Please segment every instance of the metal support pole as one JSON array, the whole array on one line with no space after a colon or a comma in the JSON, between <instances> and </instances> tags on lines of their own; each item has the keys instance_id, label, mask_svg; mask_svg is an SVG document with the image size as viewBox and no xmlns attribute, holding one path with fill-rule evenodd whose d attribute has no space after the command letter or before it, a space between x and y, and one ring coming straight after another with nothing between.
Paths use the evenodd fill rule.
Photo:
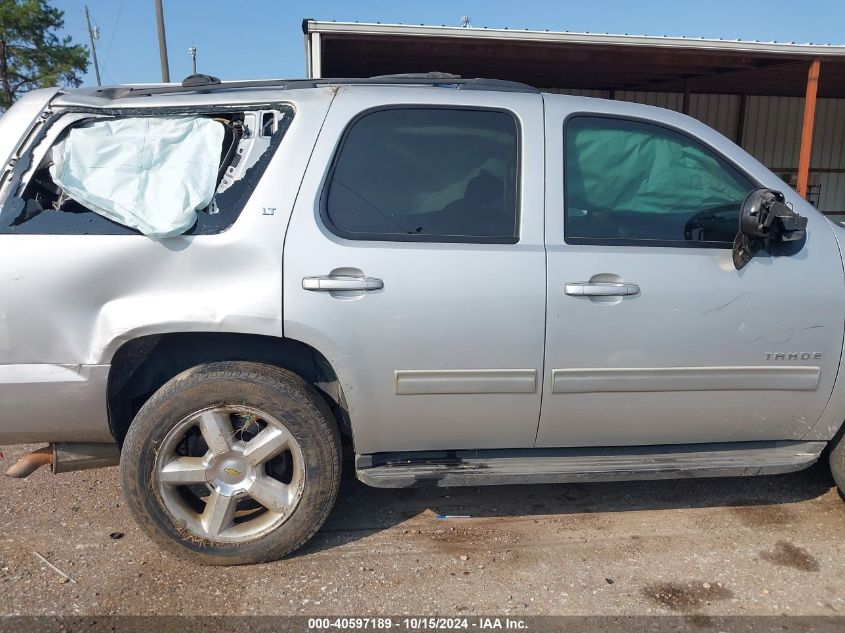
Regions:
<instances>
[{"instance_id":1,"label":"metal support pole","mask_svg":"<svg viewBox=\"0 0 845 633\"><path fill-rule=\"evenodd\" d=\"M736 131L734 140L737 145L742 146L744 139L744 133L748 104L747 95L744 93L740 95L737 114Z\"/></svg>"},{"instance_id":2,"label":"metal support pole","mask_svg":"<svg viewBox=\"0 0 845 633\"><path fill-rule=\"evenodd\" d=\"M808 73L803 119L797 185L796 190L801 196L806 198L808 190L810 165L812 152L812 145L816 98L820 69L820 58L815 58L811 63Z\"/></svg>"},{"instance_id":3,"label":"metal support pole","mask_svg":"<svg viewBox=\"0 0 845 633\"><path fill-rule=\"evenodd\" d=\"M196 59L197 53L197 49L195 45L192 45L188 50L190 56L192 60L192 74L197 75L197 64Z\"/></svg>"},{"instance_id":4,"label":"metal support pole","mask_svg":"<svg viewBox=\"0 0 845 633\"><path fill-rule=\"evenodd\" d=\"M96 49L95 40L99 38L99 28L93 28L91 22L89 10L87 5L85 5L84 9L91 46L92 54L96 77L97 85L101 87L101 78Z\"/></svg>"},{"instance_id":5,"label":"metal support pole","mask_svg":"<svg viewBox=\"0 0 845 633\"><path fill-rule=\"evenodd\" d=\"M310 56L311 66L308 73L308 78L322 78L321 45L321 34L318 32L310 35L311 46L310 48L311 52Z\"/></svg>"},{"instance_id":6,"label":"metal support pole","mask_svg":"<svg viewBox=\"0 0 845 633\"><path fill-rule=\"evenodd\" d=\"M162 81L166 83L170 83L170 77L167 50L162 0L155 0L158 37Z\"/></svg>"}]
</instances>

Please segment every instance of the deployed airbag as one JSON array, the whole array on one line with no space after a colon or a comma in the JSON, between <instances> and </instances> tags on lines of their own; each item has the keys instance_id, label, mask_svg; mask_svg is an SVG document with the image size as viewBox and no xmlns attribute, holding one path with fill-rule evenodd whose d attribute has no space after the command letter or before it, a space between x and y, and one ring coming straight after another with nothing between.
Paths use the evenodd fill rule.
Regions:
<instances>
[{"instance_id":1,"label":"deployed airbag","mask_svg":"<svg viewBox=\"0 0 845 633\"><path fill-rule=\"evenodd\" d=\"M96 121L72 129L64 140L53 148L53 165L49 168L52 179L70 198L111 220L135 229L152 238L163 238L178 235L192 227L196 220L196 211L209 205L215 193L225 126L211 118L193 117L143 117Z\"/></svg>"}]
</instances>

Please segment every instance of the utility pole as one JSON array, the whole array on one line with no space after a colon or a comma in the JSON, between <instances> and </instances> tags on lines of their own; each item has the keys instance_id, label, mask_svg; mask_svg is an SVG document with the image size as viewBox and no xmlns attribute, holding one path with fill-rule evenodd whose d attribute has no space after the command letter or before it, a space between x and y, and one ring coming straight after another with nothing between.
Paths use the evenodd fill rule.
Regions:
<instances>
[{"instance_id":1,"label":"utility pole","mask_svg":"<svg viewBox=\"0 0 845 633\"><path fill-rule=\"evenodd\" d=\"M100 37L99 27L92 27L89 10L87 5L85 5L84 9L91 46L93 61L95 69L96 78L98 86L101 86L101 79L98 61L95 41Z\"/></svg>"},{"instance_id":2,"label":"utility pole","mask_svg":"<svg viewBox=\"0 0 845 633\"><path fill-rule=\"evenodd\" d=\"M192 60L192 74L197 74L197 64L196 59L197 49L195 45L192 45L188 50L190 56Z\"/></svg>"},{"instance_id":3,"label":"utility pole","mask_svg":"<svg viewBox=\"0 0 845 633\"><path fill-rule=\"evenodd\" d=\"M170 83L170 77L166 41L162 0L155 0L158 37L162 81L166 83Z\"/></svg>"}]
</instances>

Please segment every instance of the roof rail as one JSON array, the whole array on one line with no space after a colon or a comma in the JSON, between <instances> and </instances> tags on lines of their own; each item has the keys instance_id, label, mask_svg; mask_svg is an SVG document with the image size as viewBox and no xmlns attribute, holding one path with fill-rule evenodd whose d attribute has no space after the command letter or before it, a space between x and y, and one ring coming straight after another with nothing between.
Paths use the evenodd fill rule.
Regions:
<instances>
[{"instance_id":1,"label":"roof rail","mask_svg":"<svg viewBox=\"0 0 845 633\"><path fill-rule=\"evenodd\" d=\"M222 82L215 77L204 75L193 75L178 85L159 86L113 87L100 88L90 93L94 96L112 99L185 93L198 93L202 94L228 90L262 88L274 88L284 90L311 88L334 85L416 85L450 87L467 90L486 90L510 92L539 93L538 89L523 83L497 79L467 78L447 73L431 72L430 73L386 75L364 78L277 79Z\"/></svg>"}]
</instances>

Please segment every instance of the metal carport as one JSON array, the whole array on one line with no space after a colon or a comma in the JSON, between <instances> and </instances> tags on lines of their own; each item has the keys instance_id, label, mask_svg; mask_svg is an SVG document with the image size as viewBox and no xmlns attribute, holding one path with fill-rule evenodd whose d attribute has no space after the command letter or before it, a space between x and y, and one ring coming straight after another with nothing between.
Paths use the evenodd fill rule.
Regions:
<instances>
[{"instance_id":1,"label":"metal carport","mask_svg":"<svg viewBox=\"0 0 845 633\"><path fill-rule=\"evenodd\" d=\"M666 107L695 116L730 137L788 181L828 215L845 214L845 46L639 35L605 34L391 24L342 23L307 19L303 21L308 77L365 77L386 74L437 71L454 73L466 77L486 77L521 81L549 91L639 102Z\"/></svg>"}]
</instances>

